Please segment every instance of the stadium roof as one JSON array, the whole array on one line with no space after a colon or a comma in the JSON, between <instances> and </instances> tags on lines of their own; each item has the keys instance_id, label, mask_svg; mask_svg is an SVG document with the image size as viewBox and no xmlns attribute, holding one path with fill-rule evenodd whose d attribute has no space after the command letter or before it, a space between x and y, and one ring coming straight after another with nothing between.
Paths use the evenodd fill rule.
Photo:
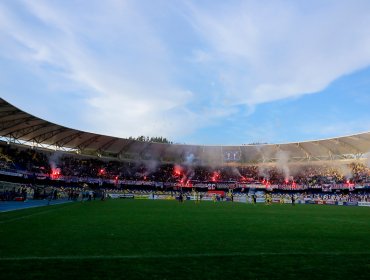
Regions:
<instances>
[{"instance_id":1,"label":"stadium roof","mask_svg":"<svg viewBox=\"0 0 370 280\"><path fill-rule=\"evenodd\" d=\"M205 164L221 164L237 162L250 163L273 162L279 159L279 153L286 153L290 161L303 161L334 160L360 158L370 151L370 132L328 139L279 144L244 145L240 146L215 146L150 143L91 133L69 128L44 120L20 110L6 101L0 98L0 137L9 142L24 144L52 149L58 149L68 151L73 151L84 154L115 157L121 159L140 159L145 160L154 159L166 162L181 162L191 155L196 159Z\"/></svg>"}]
</instances>

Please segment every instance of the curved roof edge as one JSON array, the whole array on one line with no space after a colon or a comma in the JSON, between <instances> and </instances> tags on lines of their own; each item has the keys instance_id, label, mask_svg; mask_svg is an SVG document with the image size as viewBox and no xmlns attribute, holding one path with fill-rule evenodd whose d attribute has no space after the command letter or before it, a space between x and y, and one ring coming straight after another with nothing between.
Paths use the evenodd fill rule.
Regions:
<instances>
[{"instance_id":1,"label":"curved roof edge","mask_svg":"<svg viewBox=\"0 0 370 280\"><path fill-rule=\"evenodd\" d=\"M192 158L206 164L224 164L236 162L251 163L272 162L280 160L299 161L310 161L333 160L364 157L370 150L370 132L359 133L350 135L331 138L296 142L275 144L218 146L212 145L163 144L163 143L144 142L87 132L62 126L42 119L21 110L4 100L0 98L0 137L37 146L42 146L57 149L71 150L93 155L104 155L121 159L152 159L171 162L185 161L190 154Z\"/></svg>"}]
</instances>

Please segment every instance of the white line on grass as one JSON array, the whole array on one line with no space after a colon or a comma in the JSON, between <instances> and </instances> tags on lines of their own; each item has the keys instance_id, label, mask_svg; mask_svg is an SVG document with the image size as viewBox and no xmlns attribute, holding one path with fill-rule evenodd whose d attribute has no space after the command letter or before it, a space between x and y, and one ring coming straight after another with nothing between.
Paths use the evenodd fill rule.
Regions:
<instances>
[{"instance_id":1,"label":"white line on grass","mask_svg":"<svg viewBox=\"0 0 370 280\"><path fill-rule=\"evenodd\" d=\"M159 259L180 258L209 257L224 257L247 256L290 256L326 256L355 255L370 255L370 252L262 252L258 253L238 252L234 252L230 253L201 253L179 254L164 254L142 255L99 255L83 256L79 255L67 256L30 256L8 257L0 257L0 261L15 261L38 260L88 260L111 259L154 259L161 258Z\"/></svg>"}]
</instances>

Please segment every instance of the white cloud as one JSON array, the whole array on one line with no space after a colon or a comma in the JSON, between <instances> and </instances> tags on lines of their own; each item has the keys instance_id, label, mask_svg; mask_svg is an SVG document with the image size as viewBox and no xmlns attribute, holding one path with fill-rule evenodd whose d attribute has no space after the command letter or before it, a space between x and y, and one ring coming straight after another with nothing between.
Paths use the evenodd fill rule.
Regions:
<instances>
[{"instance_id":1,"label":"white cloud","mask_svg":"<svg viewBox=\"0 0 370 280\"><path fill-rule=\"evenodd\" d=\"M370 21L369 13L370 7L369 1L341 2L336 1L321 3L310 1L310 6L304 5L298 1L270 1L267 6L265 2L241 1L234 5L222 2L215 4L211 10L197 5L189 5L192 23L195 29L205 41L208 48L209 56L217 59L221 66L219 70L225 90L230 93L235 103L243 103L253 105L299 95L321 91L333 81L341 76L362 68L370 64Z\"/></svg>"},{"instance_id":2,"label":"white cloud","mask_svg":"<svg viewBox=\"0 0 370 280\"><path fill-rule=\"evenodd\" d=\"M70 91L83 92L83 101L80 105L80 112L92 130L117 136L158 135L178 138L203 127L234 116L241 111L236 105L244 104L251 114L255 105L262 103L319 91L336 79L370 64L370 4L366 1L339 3L338 1L301 3L297 1L273 1L266 3L248 1L220 2L210 1L210 6L203 6L197 1L174 4L165 1L157 5L138 1L100 1L80 2L71 4L64 1L25 1L7 4L0 2L0 43L0 55L26 65L43 80L49 84L50 94L59 95L63 100L63 85ZM169 13L175 13L167 21L162 19Z\"/></svg>"},{"instance_id":3,"label":"white cloud","mask_svg":"<svg viewBox=\"0 0 370 280\"><path fill-rule=\"evenodd\" d=\"M156 36L155 31L133 4L113 1L104 3L104 8L96 5L93 16L76 19L80 12L68 10L61 6L52 6L48 1L26 1L29 14L41 26L41 30L35 30L35 26L30 26L10 10L3 6L7 28L0 28L24 48L17 52L12 51L9 55L34 66L34 70L44 74L41 66L46 64L61 71L57 74L62 78L75 82L76 87L82 88L91 93L85 95L86 104L81 104L81 110L93 130L109 134L127 137L133 135L181 135L185 130L192 131L203 123L195 119L195 114L186 109L186 105L192 98L192 92L177 86L172 80L173 65L169 61L165 44ZM124 40L119 37L130 37Z\"/></svg>"}]
</instances>

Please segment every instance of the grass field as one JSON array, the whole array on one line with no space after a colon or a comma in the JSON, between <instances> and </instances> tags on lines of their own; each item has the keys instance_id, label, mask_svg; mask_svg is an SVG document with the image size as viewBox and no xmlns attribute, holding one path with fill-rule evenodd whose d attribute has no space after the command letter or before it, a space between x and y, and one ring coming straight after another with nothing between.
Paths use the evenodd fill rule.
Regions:
<instances>
[{"instance_id":1,"label":"grass field","mask_svg":"<svg viewBox=\"0 0 370 280\"><path fill-rule=\"evenodd\" d=\"M306 205L254 205L234 203L221 203L203 202L199 205L189 201L181 204L174 201L111 200L60 205L0 213L0 279L187 279L329 279L370 279L370 209L366 207L349 207Z\"/></svg>"}]
</instances>

